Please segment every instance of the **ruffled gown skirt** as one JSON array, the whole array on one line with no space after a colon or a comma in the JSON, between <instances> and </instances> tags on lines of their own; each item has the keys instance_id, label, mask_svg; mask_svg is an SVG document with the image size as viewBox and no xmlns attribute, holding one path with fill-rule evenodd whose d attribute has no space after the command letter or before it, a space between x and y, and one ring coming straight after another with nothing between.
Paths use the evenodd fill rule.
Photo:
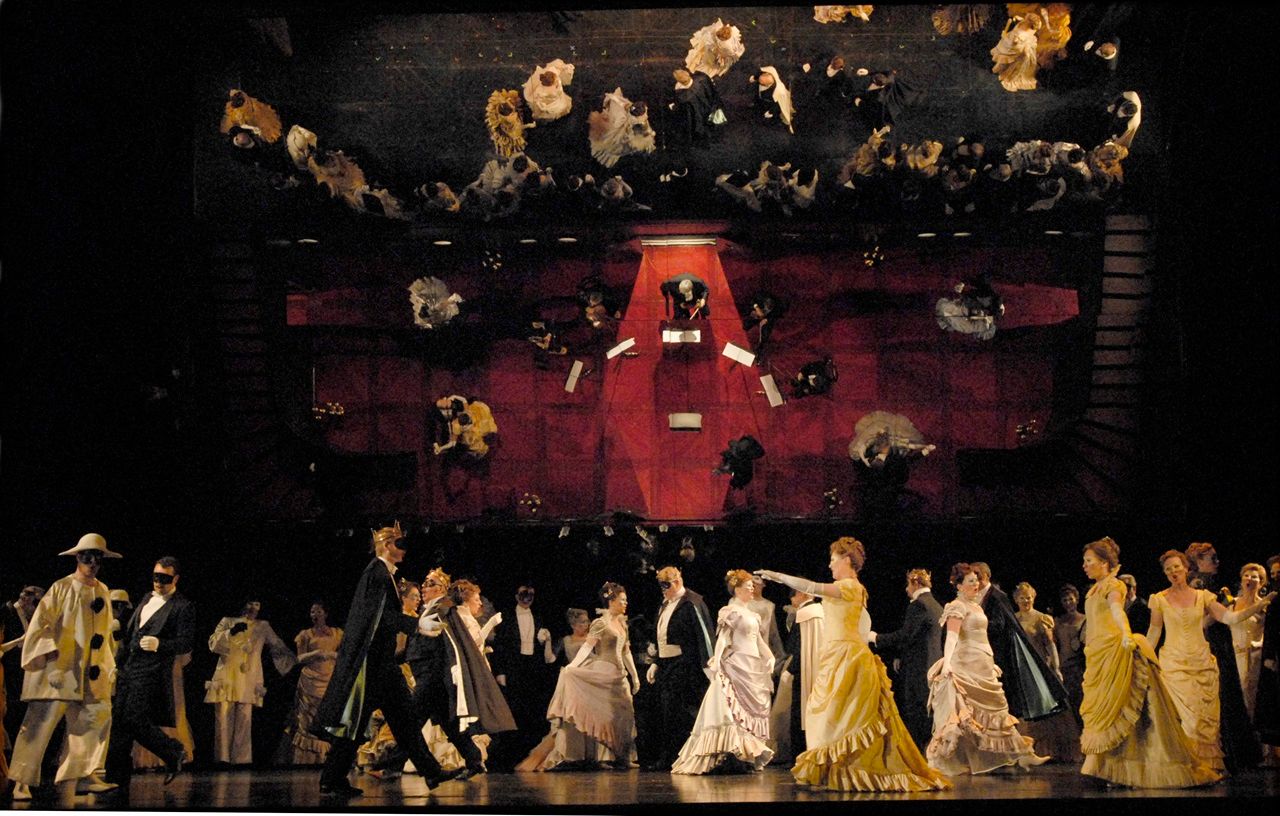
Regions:
<instances>
[{"instance_id":1,"label":"ruffled gown skirt","mask_svg":"<svg viewBox=\"0 0 1280 816\"><path fill-rule=\"evenodd\" d=\"M705 694L692 730L672 768L673 774L706 774L731 759L758 772L772 759L774 752L769 746L769 724L773 686L767 661L760 657L731 652L725 656Z\"/></svg>"},{"instance_id":2,"label":"ruffled gown skirt","mask_svg":"<svg viewBox=\"0 0 1280 816\"><path fill-rule=\"evenodd\" d=\"M826 643L807 707L809 727L806 733L807 744L813 747L799 755L791 772L799 783L841 791L890 792L943 790L952 787L948 779L926 762L903 723L893 699L890 680L883 664L860 640L839 640Z\"/></svg>"},{"instance_id":3,"label":"ruffled gown skirt","mask_svg":"<svg viewBox=\"0 0 1280 816\"><path fill-rule=\"evenodd\" d=\"M1080 743L1085 756L1081 773L1126 786L1148 788L1182 788L1210 784L1220 779L1222 775L1198 756L1194 747L1183 731L1174 702L1163 680L1152 651L1141 635L1133 635L1138 647L1131 652L1113 641L1086 648L1086 669L1084 679L1084 700L1080 711L1084 724Z\"/></svg>"},{"instance_id":4,"label":"ruffled gown skirt","mask_svg":"<svg viewBox=\"0 0 1280 816\"><path fill-rule=\"evenodd\" d=\"M929 706L933 712L933 735L925 754L930 765L949 775L985 773L999 768L1016 764L1024 768L1044 763L1048 758L1035 755L1032 739L1018 732L1018 719L1012 716L992 657L977 649L967 648L962 644L953 655L951 676L942 676L942 660L932 666L928 676L930 684Z\"/></svg>"},{"instance_id":5,"label":"ruffled gown skirt","mask_svg":"<svg viewBox=\"0 0 1280 816\"><path fill-rule=\"evenodd\" d=\"M626 678L619 667L605 660L591 660L581 665L562 669L546 715L552 724L551 732L516 768L520 771L546 771L566 763L593 763L597 762L628 763L635 760L635 726L633 702Z\"/></svg>"}]
</instances>

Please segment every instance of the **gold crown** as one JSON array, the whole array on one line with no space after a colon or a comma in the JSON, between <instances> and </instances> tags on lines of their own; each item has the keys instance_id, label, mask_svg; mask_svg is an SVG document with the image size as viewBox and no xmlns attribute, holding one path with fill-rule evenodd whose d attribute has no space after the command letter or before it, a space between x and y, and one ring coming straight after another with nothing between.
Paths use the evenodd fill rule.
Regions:
<instances>
[{"instance_id":1,"label":"gold crown","mask_svg":"<svg viewBox=\"0 0 1280 816\"><path fill-rule=\"evenodd\" d=\"M371 531L373 545L376 547L388 545L404 538L405 536L397 519L393 526Z\"/></svg>"}]
</instances>

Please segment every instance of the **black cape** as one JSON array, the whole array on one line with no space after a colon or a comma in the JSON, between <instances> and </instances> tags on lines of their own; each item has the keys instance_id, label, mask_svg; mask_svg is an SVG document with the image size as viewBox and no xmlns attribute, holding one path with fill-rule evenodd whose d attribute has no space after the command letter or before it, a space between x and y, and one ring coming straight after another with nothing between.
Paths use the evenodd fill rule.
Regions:
<instances>
[{"instance_id":1,"label":"black cape","mask_svg":"<svg viewBox=\"0 0 1280 816\"><path fill-rule=\"evenodd\" d=\"M460 619L457 607L449 601L442 601L437 607L440 620L446 624L450 636L457 649L458 664L461 670L461 683L458 691L465 695L468 716L477 718L479 731L490 734L517 730L517 725L491 670L470 636L465 625ZM456 705L449 710L456 713Z\"/></svg>"},{"instance_id":2,"label":"black cape","mask_svg":"<svg viewBox=\"0 0 1280 816\"><path fill-rule=\"evenodd\" d=\"M993 650L995 662L1002 672L1001 678L1010 712L1019 719L1033 721L1069 710L1068 695L1062 683L1033 648L1016 617L1016 612L1008 596L993 584L982 601L982 608L988 619L988 638Z\"/></svg>"},{"instance_id":3,"label":"black cape","mask_svg":"<svg viewBox=\"0 0 1280 816\"><path fill-rule=\"evenodd\" d=\"M715 131L710 119L714 112L723 109L723 103L711 77L700 71L692 72L692 86L674 91L672 97L676 109L669 111L670 130L668 136L673 145L684 146L706 140Z\"/></svg>"},{"instance_id":4,"label":"black cape","mask_svg":"<svg viewBox=\"0 0 1280 816\"><path fill-rule=\"evenodd\" d=\"M381 560L375 558L366 566L357 585L338 652L335 668L325 694L318 707L310 728L312 734L327 741L337 738L363 740L363 732L372 711L367 709L365 697L367 672L371 670L369 664L370 650L379 627L385 625L384 615L393 614L416 623L415 619L404 615L398 607L388 608L388 597L399 600L394 581ZM375 655L375 659L382 658L393 664L394 642L392 637L391 647L385 656Z\"/></svg>"}]
</instances>

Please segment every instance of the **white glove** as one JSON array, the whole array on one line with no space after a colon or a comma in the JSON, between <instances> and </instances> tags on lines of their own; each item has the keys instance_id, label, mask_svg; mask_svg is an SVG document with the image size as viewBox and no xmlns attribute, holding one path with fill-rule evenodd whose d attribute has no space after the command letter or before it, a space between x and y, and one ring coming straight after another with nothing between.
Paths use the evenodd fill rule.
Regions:
<instances>
[{"instance_id":1,"label":"white glove","mask_svg":"<svg viewBox=\"0 0 1280 816\"><path fill-rule=\"evenodd\" d=\"M545 644L550 638L549 630L542 628L536 632L536 639L538 643Z\"/></svg>"},{"instance_id":2,"label":"white glove","mask_svg":"<svg viewBox=\"0 0 1280 816\"><path fill-rule=\"evenodd\" d=\"M957 631L948 631L945 638L943 663L941 671L942 676L950 676L952 673L952 667L951 663L954 652L958 643L959 636Z\"/></svg>"},{"instance_id":3,"label":"white glove","mask_svg":"<svg viewBox=\"0 0 1280 816\"><path fill-rule=\"evenodd\" d=\"M506 674L497 675L495 679L500 686L505 687L506 685Z\"/></svg>"},{"instance_id":4,"label":"white glove","mask_svg":"<svg viewBox=\"0 0 1280 816\"><path fill-rule=\"evenodd\" d=\"M873 644L876 643L878 636L876 632L872 631L868 633L868 642Z\"/></svg>"},{"instance_id":5,"label":"white glove","mask_svg":"<svg viewBox=\"0 0 1280 816\"><path fill-rule=\"evenodd\" d=\"M109 625L109 631L113 633L117 632L121 629L121 625L118 619L112 619Z\"/></svg>"},{"instance_id":6,"label":"white glove","mask_svg":"<svg viewBox=\"0 0 1280 816\"><path fill-rule=\"evenodd\" d=\"M491 617L488 622L492 626L496 626L501 624L503 619L501 612L495 612Z\"/></svg>"},{"instance_id":7,"label":"white glove","mask_svg":"<svg viewBox=\"0 0 1280 816\"><path fill-rule=\"evenodd\" d=\"M144 636L140 639L139 644L140 648L144 651L151 652L157 652L159 644L159 639L154 636Z\"/></svg>"},{"instance_id":8,"label":"white glove","mask_svg":"<svg viewBox=\"0 0 1280 816\"><path fill-rule=\"evenodd\" d=\"M651 664L646 673L646 681L650 684L656 683L657 669L657 664Z\"/></svg>"},{"instance_id":9,"label":"white glove","mask_svg":"<svg viewBox=\"0 0 1280 816\"><path fill-rule=\"evenodd\" d=\"M46 681L49 686L54 689L61 689L65 683L69 673L60 669L53 669L48 673Z\"/></svg>"},{"instance_id":10,"label":"white glove","mask_svg":"<svg viewBox=\"0 0 1280 816\"><path fill-rule=\"evenodd\" d=\"M650 642L646 648L646 655L651 658L655 658L658 654L656 644Z\"/></svg>"}]
</instances>

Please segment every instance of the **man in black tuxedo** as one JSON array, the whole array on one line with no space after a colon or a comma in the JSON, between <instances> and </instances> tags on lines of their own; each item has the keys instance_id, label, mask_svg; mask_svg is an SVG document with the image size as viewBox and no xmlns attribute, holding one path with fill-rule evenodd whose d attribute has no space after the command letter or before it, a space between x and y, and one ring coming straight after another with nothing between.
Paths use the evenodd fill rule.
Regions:
<instances>
[{"instance_id":1,"label":"man in black tuxedo","mask_svg":"<svg viewBox=\"0 0 1280 816\"><path fill-rule=\"evenodd\" d=\"M931 593L931 574L927 569L915 568L907 572L906 592L910 600L899 630L882 634L871 633L870 640L879 654L896 654L898 667L893 691L902 717L917 746L923 751L931 739L932 721L928 708L929 685L927 679L928 669L942 657L941 606Z\"/></svg>"},{"instance_id":2,"label":"man in black tuxedo","mask_svg":"<svg viewBox=\"0 0 1280 816\"><path fill-rule=\"evenodd\" d=\"M1150 626L1150 611L1146 601L1138 596L1136 578L1130 574L1122 574L1117 577L1127 586L1127 595L1124 604L1125 613L1130 625L1131 632L1144 634Z\"/></svg>"},{"instance_id":3,"label":"man in black tuxedo","mask_svg":"<svg viewBox=\"0 0 1280 816\"><path fill-rule=\"evenodd\" d=\"M139 602L128 622L117 656L117 684L113 700L112 726L105 771L108 780L119 785L120 796L127 799L132 768L132 749L135 741L164 761L166 770L165 785L182 769L185 753L182 743L162 731L160 726L177 727L173 694L173 663L176 657L193 650L194 608L177 590L180 574L179 561L167 555L154 564L152 578L153 592Z\"/></svg>"},{"instance_id":4,"label":"man in black tuxedo","mask_svg":"<svg viewBox=\"0 0 1280 816\"><path fill-rule=\"evenodd\" d=\"M1015 609L1006 593L991 583L991 568L983 562L971 562L981 584L979 600L988 621L988 638L993 651L994 661L1001 671L1001 680L1011 713L1020 720L1033 721L1070 711L1067 693L1060 679L1048 666L1032 646L1016 617Z\"/></svg>"},{"instance_id":5,"label":"man in black tuxedo","mask_svg":"<svg viewBox=\"0 0 1280 816\"><path fill-rule=\"evenodd\" d=\"M429 790L459 774L443 771L426 746L407 683L395 657L397 635L419 632L419 619L403 612L395 577L397 566L405 557L404 536L398 523L393 527L383 527L372 534L375 558L368 563L357 585L332 678L311 725L312 733L332 744L320 777L321 795L346 798L363 795L363 790L350 784L347 777L373 711L380 708L398 746L413 761Z\"/></svg>"},{"instance_id":6,"label":"man in black tuxedo","mask_svg":"<svg viewBox=\"0 0 1280 816\"><path fill-rule=\"evenodd\" d=\"M466 779L486 771L483 759L472 738L473 733L494 734L516 730L516 724L499 687L483 657L459 617L456 606L446 595L451 583L450 575L435 567L426 577L422 586L422 602L418 631L409 636L405 657L415 679L413 701L420 728L428 719L441 729L466 764L454 774L458 779ZM460 698L465 715L458 715Z\"/></svg>"},{"instance_id":7,"label":"man in black tuxedo","mask_svg":"<svg viewBox=\"0 0 1280 816\"><path fill-rule=\"evenodd\" d=\"M703 670L711 655L714 626L706 605L701 596L684 587L680 569L668 565L657 572L657 579L665 597L657 617L657 660L647 671L647 682L657 684L660 701L662 736L663 741L659 758L647 769L659 771L670 769L691 731L709 681Z\"/></svg>"},{"instance_id":8,"label":"man in black tuxedo","mask_svg":"<svg viewBox=\"0 0 1280 816\"><path fill-rule=\"evenodd\" d=\"M550 696L548 665L555 662L549 633L540 617L532 608L537 593L532 582L525 582L518 587L515 598L516 606L503 615L504 625L497 628L491 661L493 673L505 696L518 730L504 735L495 745L491 755L497 768L514 767L547 733L546 711Z\"/></svg>"}]
</instances>

